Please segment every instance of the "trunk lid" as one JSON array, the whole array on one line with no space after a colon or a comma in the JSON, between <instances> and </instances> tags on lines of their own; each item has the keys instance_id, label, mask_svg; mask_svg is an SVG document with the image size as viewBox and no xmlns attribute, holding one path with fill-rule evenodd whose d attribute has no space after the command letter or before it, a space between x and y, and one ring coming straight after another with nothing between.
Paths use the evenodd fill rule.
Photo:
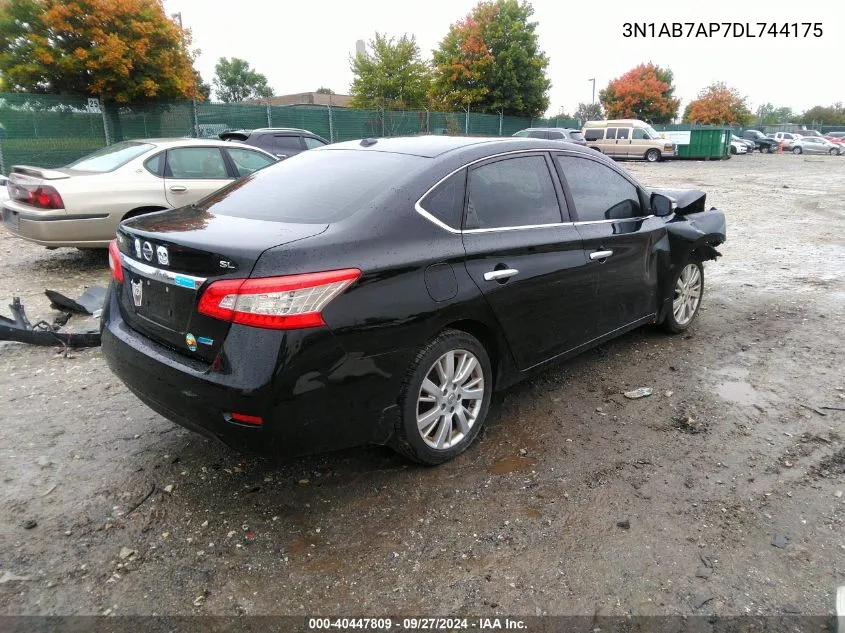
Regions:
<instances>
[{"instance_id":1,"label":"trunk lid","mask_svg":"<svg viewBox=\"0 0 845 633\"><path fill-rule=\"evenodd\" d=\"M14 182L36 183L40 181L47 181L65 179L70 178L73 174L72 170L66 169L49 169L23 165L11 167L10 180Z\"/></svg>"},{"instance_id":2,"label":"trunk lid","mask_svg":"<svg viewBox=\"0 0 845 633\"><path fill-rule=\"evenodd\" d=\"M125 280L120 286L119 299L123 318L129 326L151 338L189 356L211 362L218 353L229 330L229 323L200 314L196 309L201 292L208 283L219 279L248 277L261 254L268 249L317 235L326 230L328 224L294 224L219 215L192 206L145 215L123 222L117 234Z\"/></svg>"}]
</instances>

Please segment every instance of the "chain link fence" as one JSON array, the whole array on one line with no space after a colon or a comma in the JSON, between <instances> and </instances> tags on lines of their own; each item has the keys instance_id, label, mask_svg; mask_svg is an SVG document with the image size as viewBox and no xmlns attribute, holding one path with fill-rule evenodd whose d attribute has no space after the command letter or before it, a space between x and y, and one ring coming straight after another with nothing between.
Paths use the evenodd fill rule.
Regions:
<instances>
[{"instance_id":1,"label":"chain link fence","mask_svg":"<svg viewBox=\"0 0 845 633\"><path fill-rule=\"evenodd\" d=\"M171 101L123 106L101 106L98 100L81 97L19 93L0 93L0 173L7 174L12 165L28 164L43 167L59 167L109 144L130 139L174 137L215 138L224 130L269 127L289 127L306 129L334 142L363 138L428 134L507 136L527 127L581 127L576 119L538 119L467 112L448 113L423 110L412 111L368 110L309 105L278 106L250 103L219 103L203 101Z\"/></svg>"}]
</instances>

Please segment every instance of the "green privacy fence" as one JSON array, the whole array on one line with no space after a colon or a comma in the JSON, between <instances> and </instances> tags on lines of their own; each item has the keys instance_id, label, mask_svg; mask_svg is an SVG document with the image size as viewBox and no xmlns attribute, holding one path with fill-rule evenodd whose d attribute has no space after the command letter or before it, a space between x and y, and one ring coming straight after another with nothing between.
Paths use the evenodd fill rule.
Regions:
<instances>
[{"instance_id":1,"label":"green privacy fence","mask_svg":"<svg viewBox=\"0 0 845 633\"><path fill-rule=\"evenodd\" d=\"M25 164L47 167L61 166L106 145L123 140L147 138L176 137L216 138L219 133L228 129L252 129L262 127L293 127L307 129L334 142L370 137L437 134L492 136L509 136L524 128L545 126L580 128L580 122L570 119L537 119L471 112L399 111L367 110L318 106L268 106L263 104L172 101L102 108L98 101L82 97L20 93L0 93L0 173L7 174L12 165Z\"/></svg>"}]
</instances>

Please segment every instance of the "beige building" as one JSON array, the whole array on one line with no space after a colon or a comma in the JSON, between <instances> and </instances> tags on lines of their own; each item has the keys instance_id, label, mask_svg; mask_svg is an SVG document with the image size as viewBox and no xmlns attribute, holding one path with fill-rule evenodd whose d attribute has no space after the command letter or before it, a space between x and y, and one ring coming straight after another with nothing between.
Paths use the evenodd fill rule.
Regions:
<instances>
[{"instance_id":1,"label":"beige building","mask_svg":"<svg viewBox=\"0 0 845 633\"><path fill-rule=\"evenodd\" d=\"M250 100L253 103L264 103L272 106L291 105L317 105L339 107L346 107L351 99L351 95L331 94L332 95L313 92L302 93L276 96L265 98Z\"/></svg>"}]
</instances>

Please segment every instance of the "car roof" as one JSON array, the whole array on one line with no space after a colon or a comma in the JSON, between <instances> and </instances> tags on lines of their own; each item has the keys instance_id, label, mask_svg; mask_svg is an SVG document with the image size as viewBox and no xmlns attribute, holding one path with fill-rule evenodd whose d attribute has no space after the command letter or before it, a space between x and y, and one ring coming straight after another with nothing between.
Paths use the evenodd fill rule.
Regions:
<instances>
[{"instance_id":1,"label":"car roof","mask_svg":"<svg viewBox=\"0 0 845 633\"><path fill-rule=\"evenodd\" d=\"M311 150L318 151L354 150L403 154L434 158L453 152L469 152L483 154L490 154L527 149L566 149L595 155L595 151L569 142L522 137L469 137L434 135L427 136L397 137L359 140L343 142Z\"/></svg>"},{"instance_id":2,"label":"car roof","mask_svg":"<svg viewBox=\"0 0 845 633\"><path fill-rule=\"evenodd\" d=\"M558 127L532 127L530 128L526 128L522 131L536 130L545 131L559 131L576 132L580 132L580 130L572 128Z\"/></svg>"},{"instance_id":3,"label":"car roof","mask_svg":"<svg viewBox=\"0 0 845 633\"><path fill-rule=\"evenodd\" d=\"M219 139L205 139L189 137L181 138L158 138L136 139L127 139L126 142L141 143L148 143L164 148L183 146L223 146L228 147L232 145L232 142L223 141ZM244 144L242 145L251 149L256 149Z\"/></svg>"},{"instance_id":4,"label":"car roof","mask_svg":"<svg viewBox=\"0 0 845 633\"><path fill-rule=\"evenodd\" d=\"M312 132L308 130L300 128L284 127L261 127L263 128L247 129L230 129L220 133L222 134L233 133L241 133L249 135L258 133L273 132L294 132L298 133L316 135Z\"/></svg>"}]
</instances>

